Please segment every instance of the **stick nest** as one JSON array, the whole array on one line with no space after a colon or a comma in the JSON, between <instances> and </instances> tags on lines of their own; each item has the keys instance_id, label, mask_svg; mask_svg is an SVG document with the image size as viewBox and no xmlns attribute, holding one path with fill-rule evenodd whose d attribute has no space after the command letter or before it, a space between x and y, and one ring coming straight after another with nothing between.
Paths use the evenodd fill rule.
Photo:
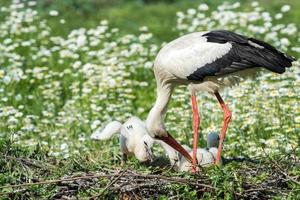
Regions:
<instances>
[{"instance_id":1,"label":"stick nest","mask_svg":"<svg viewBox=\"0 0 300 200\"><path fill-rule=\"evenodd\" d=\"M17 199L35 196L40 197L44 193L40 191L51 191L46 197L49 199L97 199L102 198L137 199L156 199L161 196L165 196L169 199L185 198L186 196L193 195L198 198L210 196L216 198L223 198L228 195L235 198L254 199L271 199L275 197L287 198L288 197L296 197L299 195L300 187L299 171L294 170L300 168L299 157L292 154L287 154L275 159L270 157L264 158L264 161L251 161L243 159L228 159L223 166L213 166L202 170L193 175L189 173L180 173L176 172L170 168L161 168L153 167L147 171L139 171L129 168L116 170L108 168L102 168L96 171L85 170L81 170L49 180L33 179L28 178L21 180L16 184L8 184L0 187L0 196L4 196ZM7 157L8 159L14 159L22 166L28 168L41 168L45 173L49 173L44 167L49 167L50 165L45 165L33 159Z\"/></svg>"}]
</instances>

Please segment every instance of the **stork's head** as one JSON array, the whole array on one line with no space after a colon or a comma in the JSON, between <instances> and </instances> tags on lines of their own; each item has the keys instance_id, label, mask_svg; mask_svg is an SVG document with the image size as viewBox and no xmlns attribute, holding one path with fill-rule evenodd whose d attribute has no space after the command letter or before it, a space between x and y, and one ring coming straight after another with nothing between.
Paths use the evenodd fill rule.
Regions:
<instances>
[{"instance_id":1,"label":"stork's head","mask_svg":"<svg viewBox=\"0 0 300 200\"><path fill-rule=\"evenodd\" d=\"M121 133L126 139L126 148L134 154L137 159L141 162L152 161L153 159L153 154L151 149L153 145L153 138L149 136L148 132L143 121L137 117L130 117L123 125L123 127Z\"/></svg>"},{"instance_id":2,"label":"stork's head","mask_svg":"<svg viewBox=\"0 0 300 200\"><path fill-rule=\"evenodd\" d=\"M210 133L209 132L207 139L207 147L209 148L214 147L218 147L220 138L219 139L219 135L218 132L214 131Z\"/></svg>"},{"instance_id":3,"label":"stork's head","mask_svg":"<svg viewBox=\"0 0 300 200\"><path fill-rule=\"evenodd\" d=\"M152 152L152 148L154 140L147 134L148 135L144 135L140 141L137 144L134 151L135 157L141 162L145 162L149 161L152 162L154 158L154 156Z\"/></svg>"}]
</instances>

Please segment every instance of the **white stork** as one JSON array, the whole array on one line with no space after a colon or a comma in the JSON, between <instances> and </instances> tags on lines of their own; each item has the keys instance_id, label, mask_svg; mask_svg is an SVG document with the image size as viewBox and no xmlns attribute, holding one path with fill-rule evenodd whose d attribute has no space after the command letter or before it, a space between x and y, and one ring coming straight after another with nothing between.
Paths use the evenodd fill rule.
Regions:
<instances>
[{"instance_id":1,"label":"white stork","mask_svg":"<svg viewBox=\"0 0 300 200\"><path fill-rule=\"evenodd\" d=\"M196 168L196 159L198 136L198 131L200 120L196 98L196 92L208 92L215 95L221 106L224 112L224 121L217 153L216 163L220 163L222 145L231 116L231 112L220 96L219 91L224 87L234 85L246 77L255 75L259 69L264 68L279 74L285 72L285 68L290 67L295 59L277 50L269 44L253 38L249 38L229 31L221 30L191 33L178 38L165 45L159 52L154 63L154 72L157 84L157 99L147 118L146 125L150 135L155 138L162 140L171 146L192 162L194 172ZM193 126L194 132L193 153L192 158L189 154L167 131L164 124L164 116L167 110L168 103L174 87L178 85L188 85L191 95L193 115Z\"/></svg>"}]
</instances>

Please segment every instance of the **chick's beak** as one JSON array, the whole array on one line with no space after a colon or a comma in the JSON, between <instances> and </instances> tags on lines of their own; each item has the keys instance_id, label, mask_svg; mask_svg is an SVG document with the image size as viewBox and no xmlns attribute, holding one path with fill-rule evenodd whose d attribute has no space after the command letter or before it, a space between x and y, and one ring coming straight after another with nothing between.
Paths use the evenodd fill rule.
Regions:
<instances>
[{"instance_id":1,"label":"chick's beak","mask_svg":"<svg viewBox=\"0 0 300 200\"><path fill-rule=\"evenodd\" d=\"M167 135L168 136L156 136L156 138L161 140L165 142L167 144L173 148L181 154L188 160L191 162L192 162L192 158L188 152L172 137L168 132Z\"/></svg>"},{"instance_id":2,"label":"chick's beak","mask_svg":"<svg viewBox=\"0 0 300 200\"><path fill-rule=\"evenodd\" d=\"M152 151L147 149L147 153L149 157L151 163L152 161L153 163L154 157L152 152L150 152Z\"/></svg>"},{"instance_id":3,"label":"chick's beak","mask_svg":"<svg viewBox=\"0 0 300 200\"><path fill-rule=\"evenodd\" d=\"M145 150L149 158L150 162L153 162L154 158L151 148L150 149L148 145L145 141L144 143L145 147Z\"/></svg>"}]
</instances>

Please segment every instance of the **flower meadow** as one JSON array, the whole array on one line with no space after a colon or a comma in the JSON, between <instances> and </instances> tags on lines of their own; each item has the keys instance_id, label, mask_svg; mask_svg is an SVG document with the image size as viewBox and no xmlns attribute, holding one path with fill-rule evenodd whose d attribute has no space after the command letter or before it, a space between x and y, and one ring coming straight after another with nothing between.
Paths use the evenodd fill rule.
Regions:
<instances>
[{"instance_id":1,"label":"flower meadow","mask_svg":"<svg viewBox=\"0 0 300 200\"><path fill-rule=\"evenodd\" d=\"M117 139L107 142L92 142L89 137L93 131L107 122L114 119L123 121L133 114L145 119L155 99L155 81L152 70L153 61L158 51L164 44L157 44L147 27L141 27L139 34L121 34L119 28L109 26L109 21L101 20L97 26L90 28L77 28L64 35L57 35L46 18L41 16L37 10L35 1L12 1L10 6L0 6L0 138L7 137L20 146L33 147L39 146L48 151L50 156L67 158L85 152L99 152L104 155L111 153L110 147L118 149ZM262 156L266 153L273 154L281 152L299 151L300 135L300 108L299 104L300 84L300 64L298 60L284 74L280 75L265 71L255 80L244 80L239 86L226 89L221 93L232 112L233 116L224 146L225 157L247 155L251 157ZM175 28L179 35L191 32L218 29L226 29L264 40L298 58L300 54L300 35L296 21L286 24L280 22L292 8L284 4L277 14L272 14L255 2L246 10L241 9L239 3L230 4L225 2L216 8L211 8L206 4L177 13L177 24ZM192 130L190 96L185 86L176 89L169 107L166 121L168 130L182 143L192 145ZM200 142L203 147L207 133L214 130L220 130L223 114L215 98L207 94L198 94L198 103L201 117ZM48 15L63 27L68 21L61 18L59 11L51 10Z\"/></svg>"}]
</instances>

